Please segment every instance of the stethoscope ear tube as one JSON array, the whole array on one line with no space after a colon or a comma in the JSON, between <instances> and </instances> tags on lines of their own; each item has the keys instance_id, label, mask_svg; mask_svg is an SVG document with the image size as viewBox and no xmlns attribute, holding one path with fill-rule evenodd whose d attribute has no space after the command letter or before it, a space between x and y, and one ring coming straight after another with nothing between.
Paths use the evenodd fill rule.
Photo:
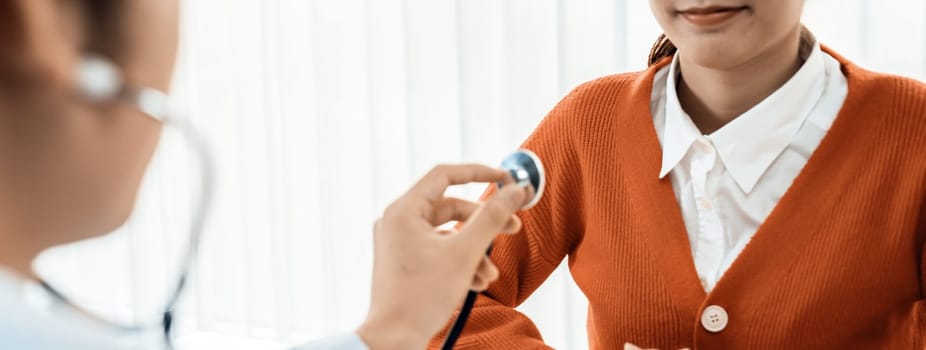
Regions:
<instances>
[{"instance_id":1,"label":"stethoscope ear tube","mask_svg":"<svg viewBox=\"0 0 926 350\"><path fill-rule=\"evenodd\" d=\"M192 266L197 258L206 222L212 208L215 180L215 163L209 145L195 129L191 124L188 118L166 118L167 116L176 117L172 114L167 114L164 119L165 125L177 127L182 133L185 139L198 157L200 165L200 199L194 208L190 230L188 246L182 262L180 274L171 296L166 303L162 321L162 325L166 340L170 346L174 310L187 285L191 272Z\"/></svg>"},{"instance_id":2,"label":"stethoscope ear tube","mask_svg":"<svg viewBox=\"0 0 926 350\"><path fill-rule=\"evenodd\" d=\"M87 55L79 65L77 75L77 88L83 97L97 103L122 103L133 107L167 127L177 128L197 157L201 166L200 173L200 200L196 203L192 217L188 246L180 266L179 276L170 296L166 300L160 326L163 330L167 347L172 349L171 338L174 310L187 285L191 269L195 261L213 198L215 166L211 150L208 144L195 129L188 118L184 118L173 108L169 96L163 92L152 88L126 86L119 69L114 63L100 56ZM86 314L90 317L121 331L128 332L140 332L151 327L139 324L127 326L109 322L82 309L45 281L40 281L41 286L53 297L63 303Z\"/></svg>"}]
</instances>

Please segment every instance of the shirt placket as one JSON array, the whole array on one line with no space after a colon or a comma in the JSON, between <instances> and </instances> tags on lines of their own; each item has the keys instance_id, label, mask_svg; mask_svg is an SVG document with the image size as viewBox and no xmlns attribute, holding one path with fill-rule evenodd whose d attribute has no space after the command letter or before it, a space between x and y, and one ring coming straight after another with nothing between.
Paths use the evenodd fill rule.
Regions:
<instances>
[{"instance_id":1,"label":"shirt placket","mask_svg":"<svg viewBox=\"0 0 926 350\"><path fill-rule=\"evenodd\" d=\"M722 260L724 249L724 233L720 218L716 210L712 196L707 193L707 179L709 174L713 169L716 163L716 151L710 142L705 139L699 139L694 145L690 169L694 195L698 216L698 231L695 252L695 262L702 285L707 292L715 285L716 275Z\"/></svg>"}]
</instances>

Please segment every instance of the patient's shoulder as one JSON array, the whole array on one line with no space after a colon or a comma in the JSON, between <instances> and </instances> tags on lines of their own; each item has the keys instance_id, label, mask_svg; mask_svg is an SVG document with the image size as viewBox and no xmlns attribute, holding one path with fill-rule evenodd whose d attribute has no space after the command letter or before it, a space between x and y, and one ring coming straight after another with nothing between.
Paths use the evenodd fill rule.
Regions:
<instances>
[{"instance_id":1,"label":"patient's shoulder","mask_svg":"<svg viewBox=\"0 0 926 350\"><path fill-rule=\"evenodd\" d=\"M606 133L612 130L613 123L623 116L649 113L649 107L653 89L653 85L656 69L652 68L645 71L616 74L598 78L579 85L563 98L546 119L543 123L559 125L561 129L584 134L591 133Z\"/></svg>"},{"instance_id":2,"label":"patient's shoulder","mask_svg":"<svg viewBox=\"0 0 926 350\"><path fill-rule=\"evenodd\" d=\"M601 105L634 98L633 94L631 93L634 88L641 88L649 82L651 86L651 81L647 82L649 75L646 70L638 72L632 72L610 75L598 78L581 84L572 90L561 102L559 107L576 108L605 107Z\"/></svg>"},{"instance_id":3,"label":"patient's shoulder","mask_svg":"<svg viewBox=\"0 0 926 350\"><path fill-rule=\"evenodd\" d=\"M618 120L624 116L648 113L653 83L654 71L642 71L604 76L579 85L563 98L547 116L526 142L526 146L549 145L561 145L553 148L574 151L580 148L579 144L597 143L607 138L613 131Z\"/></svg>"}]
</instances>

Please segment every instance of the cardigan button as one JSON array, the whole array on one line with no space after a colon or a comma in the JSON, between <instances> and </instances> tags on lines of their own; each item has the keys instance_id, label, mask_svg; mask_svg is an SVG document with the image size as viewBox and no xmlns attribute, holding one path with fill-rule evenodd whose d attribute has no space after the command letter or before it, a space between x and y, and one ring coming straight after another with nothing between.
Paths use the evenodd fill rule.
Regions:
<instances>
[{"instance_id":1,"label":"cardigan button","mask_svg":"<svg viewBox=\"0 0 926 350\"><path fill-rule=\"evenodd\" d=\"M701 325L709 332L714 333L718 333L724 330L728 324L729 320L728 315L724 308L715 305L711 305L704 309L701 318Z\"/></svg>"}]
</instances>

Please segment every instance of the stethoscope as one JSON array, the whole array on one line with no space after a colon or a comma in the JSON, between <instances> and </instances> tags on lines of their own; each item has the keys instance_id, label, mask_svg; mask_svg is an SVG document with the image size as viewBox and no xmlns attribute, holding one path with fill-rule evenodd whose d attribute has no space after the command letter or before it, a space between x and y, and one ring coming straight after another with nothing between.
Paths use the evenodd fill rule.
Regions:
<instances>
[{"instance_id":1,"label":"stethoscope","mask_svg":"<svg viewBox=\"0 0 926 350\"><path fill-rule=\"evenodd\" d=\"M83 58L77 69L77 88L82 97L87 98L96 103L117 103L129 105L165 126L177 128L198 158L200 166L200 180L201 196L194 208L190 230L188 246L183 255L176 283L164 304L160 324L136 324L128 325L111 322L78 306L46 281L40 279L40 284L47 293L63 305L78 311L92 320L121 332L142 334L142 332L160 327L163 331L165 346L172 350L171 334L176 306L188 282L192 265L196 259L203 230L211 205L214 182L214 163L211 151L207 144L191 125L189 120L176 111L167 94L154 88L127 86L118 67L111 61L100 56L89 55Z\"/></svg>"},{"instance_id":2,"label":"stethoscope","mask_svg":"<svg viewBox=\"0 0 926 350\"><path fill-rule=\"evenodd\" d=\"M86 56L78 68L78 88L81 94L98 103L121 103L131 106L164 125L177 128L199 159L201 170L200 177L201 195L193 213L188 246L180 266L180 272L175 286L165 302L160 324L138 324L126 325L108 321L78 306L62 293L44 280L39 283L50 296L66 306L79 311L90 319L125 333L139 333L159 327L163 331L165 346L172 350L171 334L175 310L189 279L190 271L198 252L202 234L213 196L214 163L210 149L188 120L174 109L167 94L154 88L126 86L117 66L112 62L100 56ZM539 157L529 150L519 150L506 157L501 164L501 168L509 173L518 185L523 187L530 186L533 190L533 198L520 210L526 210L536 205L542 197L545 186L545 171ZM449 332L442 349L448 350L453 348L464 327L478 294L473 291L469 291L459 314ZM492 252L489 246L486 254Z\"/></svg>"},{"instance_id":3,"label":"stethoscope","mask_svg":"<svg viewBox=\"0 0 926 350\"><path fill-rule=\"evenodd\" d=\"M511 176L519 186L524 187L530 186L533 190L533 196L529 202L521 208L521 211L529 209L536 205L540 200L544 192L546 179L544 167L538 156L534 153L528 150L520 150L505 158L501 164L502 169L508 171ZM442 350L452 350L463 330L479 293L470 290L467 295L456 319L449 330L442 347ZM491 254L492 246L490 245L487 250L486 255ZM500 182L497 187L501 188L502 184Z\"/></svg>"}]
</instances>

